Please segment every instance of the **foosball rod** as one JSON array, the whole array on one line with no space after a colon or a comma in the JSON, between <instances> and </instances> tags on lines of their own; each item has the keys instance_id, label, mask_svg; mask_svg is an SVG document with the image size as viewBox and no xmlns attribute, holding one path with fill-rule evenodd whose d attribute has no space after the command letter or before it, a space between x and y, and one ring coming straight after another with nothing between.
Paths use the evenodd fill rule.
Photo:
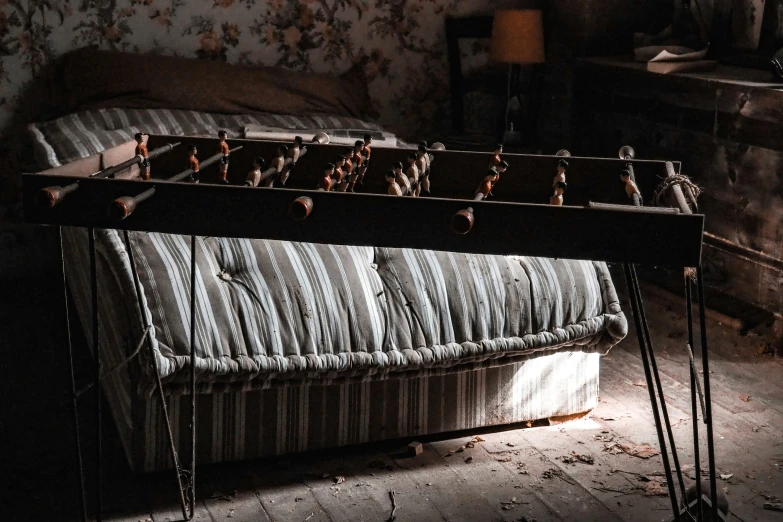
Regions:
<instances>
[{"instance_id":1,"label":"foosball rod","mask_svg":"<svg viewBox=\"0 0 783 522\"><path fill-rule=\"evenodd\" d=\"M154 186L149 189L136 196L125 196L115 199L110 205L108 211L111 217L118 220L123 220L130 216L135 210L138 205L153 196L156 192L156 187ZM168 182L179 182L193 175L195 170L190 168L164 180ZM224 157L221 152L210 157L200 164L200 170L220 161ZM243 148L243 145L230 149L229 153L233 153Z\"/></svg>"},{"instance_id":2,"label":"foosball rod","mask_svg":"<svg viewBox=\"0 0 783 522\"><path fill-rule=\"evenodd\" d=\"M41 189L36 196L36 204L41 207L46 207L51 208L62 202L68 194L75 192L79 187L79 183L76 182L64 187L58 186L52 186ZM117 165L109 167L93 174L87 177L104 178L108 178L128 168L141 163L144 159L141 155L137 155L132 158ZM152 159L170 151L181 144L177 142L162 146L149 152L148 159Z\"/></svg>"}]
</instances>

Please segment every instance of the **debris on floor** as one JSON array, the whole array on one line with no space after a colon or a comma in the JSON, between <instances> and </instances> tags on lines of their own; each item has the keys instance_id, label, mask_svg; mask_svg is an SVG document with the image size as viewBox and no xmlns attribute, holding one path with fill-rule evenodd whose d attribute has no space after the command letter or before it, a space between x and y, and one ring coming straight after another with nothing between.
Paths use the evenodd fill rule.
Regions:
<instances>
[{"instance_id":1,"label":"debris on floor","mask_svg":"<svg viewBox=\"0 0 783 522\"><path fill-rule=\"evenodd\" d=\"M228 510L227 518L232 518L234 517L235 509L232 508Z\"/></svg>"},{"instance_id":2,"label":"debris on floor","mask_svg":"<svg viewBox=\"0 0 783 522\"><path fill-rule=\"evenodd\" d=\"M495 459L498 462L502 463L507 462L511 462L511 457L499 457Z\"/></svg>"},{"instance_id":3,"label":"debris on floor","mask_svg":"<svg viewBox=\"0 0 783 522\"><path fill-rule=\"evenodd\" d=\"M396 498L396 493L393 489L389 491L389 496L391 501L392 507L390 516L387 520L387 522L392 522L396 519L396 515L395 514L397 509Z\"/></svg>"},{"instance_id":4,"label":"debris on floor","mask_svg":"<svg viewBox=\"0 0 783 522\"><path fill-rule=\"evenodd\" d=\"M649 481L644 485L643 490L645 496L668 496L668 490L666 484L656 481Z\"/></svg>"},{"instance_id":5,"label":"debris on floor","mask_svg":"<svg viewBox=\"0 0 783 522\"><path fill-rule=\"evenodd\" d=\"M421 455L423 452L423 447L422 443L414 441L410 443L407 447L408 451L408 455L411 457L415 457Z\"/></svg>"},{"instance_id":6,"label":"debris on floor","mask_svg":"<svg viewBox=\"0 0 783 522\"><path fill-rule=\"evenodd\" d=\"M333 478L334 485L335 484L341 484L345 482L345 477L341 476L337 476Z\"/></svg>"},{"instance_id":7,"label":"debris on floor","mask_svg":"<svg viewBox=\"0 0 783 522\"><path fill-rule=\"evenodd\" d=\"M734 476L734 474L732 473L730 474L720 474L719 477L722 480L728 480Z\"/></svg>"},{"instance_id":8,"label":"debris on floor","mask_svg":"<svg viewBox=\"0 0 783 522\"><path fill-rule=\"evenodd\" d=\"M763 508L766 510L774 511L783 512L783 503L777 503L768 502L764 503Z\"/></svg>"},{"instance_id":9,"label":"debris on floor","mask_svg":"<svg viewBox=\"0 0 783 522\"><path fill-rule=\"evenodd\" d=\"M741 400L744 402L749 402L750 398L750 395L744 394L746 395L740 395L739 398Z\"/></svg>"},{"instance_id":10,"label":"debris on floor","mask_svg":"<svg viewBox=\"0 0 783 522\"><path fill-rule=\"evenodd\" d=\"M608 451L612 454L625 453L632 456L644 459L647 459L660 454L660 451L646 443L638 444L627 444L612 442L605 445L605 451Z\"/></svg>"},{"instance_id":11,"label":"debris on floor","mask_svg":"<svg viewBox=\"0 0 783 522\"><path fill-rule=\"evenodd\" d=\"M500 503L503 510L511 510L515 505L529 504L529 502L517 500L517 498L516 497L512 497L510 501L501 501Z\"/></svg>"},{"instance_id":12,"label":"debris on floor","mask_svg":"<svg viewBox=\"0 0 783 522\"><path fill-rule=\"evenodd\" d=\"M594 457L587 455L582 455L572 451L570 455L561 457L561 461L566 464L574 464L580 462L591 465L595 464L594 463Z\"/></svg>"}]
</instances>

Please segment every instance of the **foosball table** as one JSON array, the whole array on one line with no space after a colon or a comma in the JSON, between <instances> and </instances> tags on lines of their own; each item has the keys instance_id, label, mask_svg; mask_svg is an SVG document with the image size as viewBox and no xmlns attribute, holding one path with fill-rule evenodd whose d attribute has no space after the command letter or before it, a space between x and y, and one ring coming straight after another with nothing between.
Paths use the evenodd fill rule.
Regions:
<instances>
[{"instance_id":1,"label":"foosball table","mask_svg":"<svg viewBox=\"0 0 783 522\"><path fill-rule=\"evenodd\" d=\"M216 137L143 135L96 158L87 158L55 169L23 176L25 218L30 223L87 229L89 244L92 349L96 360L101 361L95 230L121 231L139 310L144 310L141 294L154 296L155 288L142 287L128 231L149 232L190 236L190 251L171 261L190 266L190 283L181 285L190 309L180 310L189 330L190 353L176 359L190 374L183 386L190 403L189 458L172 434L159 357L153 350L149 333L156 318L142 313L144 335L126 359L108 367L96 365L94 387L99 395L103 380L133 359L143 357L168 427L168 442L178 484L179 499L186 519L193 517L195 499L197 382L198 363L197 329L205 327L196 318L202 293L196 291L198 237L245 238L328 245L369 246L459 253L601 261L623 265L675 521L710 509L713 521L727 516L727 510L710 500L717 498L701 262L704 216L698 213L698 188L679 172L679 163L638 159L631 147L623 147L616 158L577 158L563 150L552 156L505 154L501 143L490 153L447 151L441 145L422 143L413 149L373 148L371 134L351 146L329 144L329 136L321 132L305 139L298 136L291 142L230 139L222 132ZM697 396L701 398L701 416L706 426L709 469L709 496L698 482L693 490L686 491L663 395L635 268L638 263L684 269L691 362L693 418L699 417ZM703 386L694 359L691 298L694 285L699 305ZM699 477L698 423L694 422L695 466ZM74 415L80 394L73 383ZM99 478L95 509L101 513ZM99 443L96 468L100 478L101 449ZM82 488L83 519L87 512Z\"/></svg>"}]
</instances>

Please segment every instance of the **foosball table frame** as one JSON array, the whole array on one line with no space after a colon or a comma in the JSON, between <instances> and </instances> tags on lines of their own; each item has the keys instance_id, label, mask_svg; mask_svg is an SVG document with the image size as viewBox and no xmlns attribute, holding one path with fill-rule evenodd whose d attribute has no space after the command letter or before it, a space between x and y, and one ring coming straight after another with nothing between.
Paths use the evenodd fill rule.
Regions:
<instances>
[{"instance_id":1,"label":"foosball table frame","mask_svg":"<svg viewBox=\"0 0 783 522\"><path fill-rule=\"evenodd\" d=\"M688 180L679 173L679 163L635 159L633 149L624 146L617 158L573 158L564 150L553 156L502 154L508 168L492 187L491 199L478 196L477 185L492 164L493 154L429 149L432 197L387 196L383 172L412 152L406 149L373 149L358 193L317 190L324 166L345 151L345 146L327 144L321 132L289 168L289 180L284 188L243 187L246 172L258 157L274 158L282 142L232 139L230 169L205 161L195 184L192 170L175 175L189 165L183 145L194 145L201 151L217 151L217 138L152 135L146 140L153 160L152 178L144 182L138 176L140 164L149 170L149 160L135 154L132 143L122 148L123 160L113 167L102 165L99 171L78 162L48 171L22 175L25 220L34 224L88 228L90 261L94 382L77 392L71 352L71 391L78 462L82 520L87 520L87 503L78 428L78 399L88 389L95 389L97 434L95 514L101 521L101 381L117 368L101 368L98 338L98 300L94 229L121 229L128 245L128 230L191 235L191 281L194 285L197 236L252 238L329 244L422 249L481 254L516 255L600 261L623 264L674 520L705 520L709 510L712 520L725 520L728 512L718 511L717 494L701 252L704 223ZM695 474L700 477L698 410L706 429L710 496L696 480L695 494L686 490L649 331L635 266L641 264L683 268L688 328ZM173 439L155 356L149 359L158 378L156 390L169 428L168 440L176 471L178 498L186 521L195 515L196 421L195 365L190 364L191 428L191 454L185 466ZM694 286L698 304L703 385L694 361L694 335L691 308ZM563 206L548 204L555 174L568 177ZM191 361L195 355L195 292L191 292ZM137 299L142 293L131 248L127 248ZM141 342L128 359L138 356L152 327L143 313L145 330ZM629 175L639 191L635 196L622 187ZM639 206L644 198L661 206Z\"/></svg>"}]
</instances>

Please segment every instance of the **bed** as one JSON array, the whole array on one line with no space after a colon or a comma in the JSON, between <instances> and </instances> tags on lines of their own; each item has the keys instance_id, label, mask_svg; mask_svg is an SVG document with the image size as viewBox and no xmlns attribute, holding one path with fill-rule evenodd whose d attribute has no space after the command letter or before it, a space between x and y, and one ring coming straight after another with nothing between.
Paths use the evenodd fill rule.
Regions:
<instances>
[{"instance_id":1,"label":"bed","mask_svg":"<svg viewBox=\"0 0 783 522\"><path fill-rule=\"evenodd\" d=\"M199 256L197 290L204 305L197 311L198 463L204 464L572 415L589 411L597 404L600 357L627 334L627 326L606 263L384 248L342 246L216 237L198 239ZM67 113L28 126L28 139L42 171L88 174L132 155L134 132L214 137L221 128L237 139L248 126L314 133L325 128L380 132L384 129L368 121L359 72L333 77L169 58L81 50L66 60L62 80ZM132 232L128 237L138 268L143 297L138 307L124 237L117 230L97 230L96 238L100 295L100 340L104 368L117 366L140 341L146 317L177 444L184 448L189 404L185 383L189 369L189 317L182 313L189 298L189 239L178 235ZM155 471L173 466L150 361L142 352L131 365L107 379L105 390L130 466L137 471ZM73 228L64 230L67 275L76 310L88 333L90 321L89 268L86 230ZM125 80L128 70L144 71ZM124 176L137 176L132 168Z\"/></svg>"}]
</instances>

